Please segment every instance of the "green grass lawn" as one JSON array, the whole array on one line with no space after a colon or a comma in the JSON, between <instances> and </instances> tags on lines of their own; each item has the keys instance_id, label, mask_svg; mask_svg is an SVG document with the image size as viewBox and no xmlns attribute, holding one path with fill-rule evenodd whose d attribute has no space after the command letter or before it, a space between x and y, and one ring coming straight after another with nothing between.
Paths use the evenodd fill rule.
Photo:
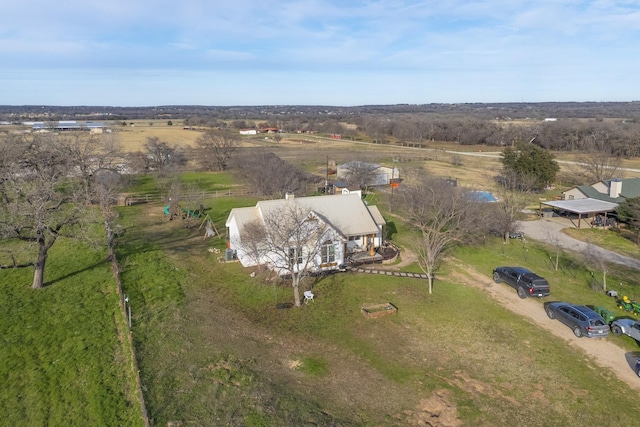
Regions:
<instances>
[{"instance_id":1,"label":"green grass lawn","mask_svg":"<svg viewBox=\"0 0 640 427\"><path fill-rule=\"evenodd\" d=\"M0 406L2 413L0 424L8 426L77 425L134 426L143 424L140 410L135 397L135 383L132 374L127 344L120 341L115 322L122 322L110 266L103 251L65 239L60 239L52 248L45 273L45 288L37 291L30 288L33 275L33 269L18 269L0 270L0 328L2 339L0 350Z\"/></svg>"},{"instance_id":2,"label":"green grass lawn","mask_svg":"<svg viewBox=\"0 0 640 427\"><path fill-rule=\"evenodd\" d=\"M623 236L625 230L618 231L614 229L590 228L584 228L581 229L569 228L563 230L563 232L576 239L594 244L610 250L633 258L640 259L640 248L639 246Z\"/></svg>"},{"instance_id":3,"label":"green grass lawn","mask_svg":"<svg viewBox=\"0 0 640 427\"><path fill-rule=\"evenodd\" d=\"M119 251L122 260L125 291L131 296L134 312L134 332L149 412L156 425L178 422L202 425L229 424L254 425L406 425L419 414L420 402L444 390L464 425L632 425L640 414L640 407L633 391L610 372L595 365L584 354L499 305L479 289L464 286L446 277L453 265L443 266L433 295L429 295L424 280L352 273L338 274L304 284L316 294L315 300L301 308L278 309L276 304L293 301L292 290L286 283L263 281L260 274L253 278L237 263L222 263L208 248L225 249L223 239L203 239L195 229L148 214L152 206L122 208L125 230ZM611 306L613 300L591 289L589 272L563 253L558 272L548 261L553 251L529 243L504 245L490 238L482 248L459 249L454 257L489 276L494 265L523 264L550 278L555 298ZM211 200L209 212L219 226L234 206L252 206L256 200ZM360 312L361 304L391 302L399 308L397 315L368 320ZM400 220L396 225L399 243L408 245L405 227ZM630 345L621 338L613 337L623 345Z\"/></svg>"}]
</instances>

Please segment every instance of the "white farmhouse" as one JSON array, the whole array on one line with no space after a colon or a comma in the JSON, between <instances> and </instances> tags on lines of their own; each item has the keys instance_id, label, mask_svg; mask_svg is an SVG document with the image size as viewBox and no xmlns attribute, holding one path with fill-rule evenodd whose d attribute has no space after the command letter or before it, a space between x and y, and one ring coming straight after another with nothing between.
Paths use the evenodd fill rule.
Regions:
<instances>
[{"instance_id":1,"label":"white farmhouse","mask_svg":"<svg viewBox=\"0 0 640 427\"><path fill-rule=\"evenodd\" d=\"M228 242L228 250L232 251L245 268L263 264L273 269L268 260L274 258L273 254L265 254L258 260L242 245L243 228L257 221L265 225L265 219L287 211L287 204L297 203L301 208L309 211L314 221L327 230L321 235L322 242L313 242L314 246L321 245L321 251L314 251L316 259L303 263L313 272L336 270L342 267L350 257L370 257L372 261L381 256L375 252L383 244L383 228L386 223L376 206L367 206L358 194L330 195L310 197L296 197L289 195L284 199L259 201L254 207L238 208L232 209L226 222ZM302 254L312 252L301 249Z\"/></svg>"}]
</instances>

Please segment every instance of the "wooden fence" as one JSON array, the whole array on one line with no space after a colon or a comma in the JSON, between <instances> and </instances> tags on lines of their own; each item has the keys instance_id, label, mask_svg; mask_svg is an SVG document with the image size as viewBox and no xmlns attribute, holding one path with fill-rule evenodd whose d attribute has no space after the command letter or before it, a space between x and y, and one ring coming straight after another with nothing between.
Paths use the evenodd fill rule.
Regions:
<instances>
[{"instance_id":1,"label":"wooden fence","mask_svg":"<svg viewBox=\"0 0 640 427\"><path fill-rule=\"evenodd\" d=\"M197 200L201 199L238 196L254 196L257 194L254 190L247 188L239 187L226 190L200 191L187 193L180 196L181 200ZM156 202L161 202L165 201L167 196L159 193L148 193L144 194L120 194L118 205L121 206L130 206L136 204Z\"/></svg>"},{"instance_id":2,"label":"wooden fence","mask_svg":"<svg viewBox=\"0 0 640 427\"><path fill-rule=\"evenodd\" d=\"M235 187L225 190L197 191L179 195L182 200L198 200L210 198L229 197L252 196L259 195L255 189L247 187ZM166 195L158 193L135 194L131 193L124 193L119 196L118 206L129 206L142 203L161 202L166 201ZM319 187L314 184L308 184L306 188L307 195L316 192Z\"/></svg>"}]
</instances>

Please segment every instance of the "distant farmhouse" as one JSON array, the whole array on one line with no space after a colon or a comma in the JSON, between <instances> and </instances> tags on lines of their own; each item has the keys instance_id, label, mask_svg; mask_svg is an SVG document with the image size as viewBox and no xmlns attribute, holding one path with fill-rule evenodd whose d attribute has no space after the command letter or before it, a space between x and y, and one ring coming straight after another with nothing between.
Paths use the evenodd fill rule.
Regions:
<instances>
[{"instance_id":1,"label":"distant farmhouse","mask_svg":"<svg viewBox=\"0 0 640 427\"><path fill-rule=\"evenodd\" d=\"M375 164L365 164L375 170L374 175L370 184L370 185L375 186L389 185L394 179L400 179L400 170L396 167L391 168ZM356 165L359 163L364 164L364 162L352 161L337 166L336 177L340 180L347 180L353 169L355 164L356 168L361 166Z\"/></svg>"},{"instance_id":2,"label":"distant farmhouse","mask_svg":"<svg viewBox=\"0 0 640 427\"><path fill-rule=\"evenodd\" d=\"M577 200L590 198L615 203L620 203L629 198L640 197L640 178L630 178L628 179L614 179L604 180L591 185L586 185L578 186L563 192L564 200Z\"/></svg>"},{"instance_id":3,"label":"distant farmhouse","mask_svg":"<svg viewBox=\"0 0 640 427\"><path fill-rule=\"evenodd\" d=\"M604 217L605 225L608 214L615 211L619 204L626 199L631 198L640 197L640 178L631 178L627 179L612 179L600 181L594 184L578 186L563 192L563 200L551 201L541 201L541 212L542 212L542 204L561 212L576 214L578 218L577 228L580 228L581 219L591 217L592 215ZM552 215L552 210L545 213Z\"/></svg>"}]
</instances>

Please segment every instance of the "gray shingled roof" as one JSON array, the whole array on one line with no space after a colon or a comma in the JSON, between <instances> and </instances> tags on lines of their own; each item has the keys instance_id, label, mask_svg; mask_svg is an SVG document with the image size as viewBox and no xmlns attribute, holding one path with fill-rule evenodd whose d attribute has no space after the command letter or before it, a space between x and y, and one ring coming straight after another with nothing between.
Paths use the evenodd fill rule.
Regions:
<instances>
[{"instance_id":1,"label":"gray shingled roof","mask_svg":"<svg viewBox=\"0 0 640 427\"><path fill-rule=\"evenodd\" d=\"M330 195L310 197L295 197L297 198L259 201L255 207L232 209L230 216L236 219L239 228L251 221L282 211L287 203L297 203L318 214L332 226L338 230L345 236L376 234L379 230L377 224L384 224L384 220L378 209L373 206L367 207L362 201L358 194L349 194L347 195Z\"/></svg>"}]
</instances>

